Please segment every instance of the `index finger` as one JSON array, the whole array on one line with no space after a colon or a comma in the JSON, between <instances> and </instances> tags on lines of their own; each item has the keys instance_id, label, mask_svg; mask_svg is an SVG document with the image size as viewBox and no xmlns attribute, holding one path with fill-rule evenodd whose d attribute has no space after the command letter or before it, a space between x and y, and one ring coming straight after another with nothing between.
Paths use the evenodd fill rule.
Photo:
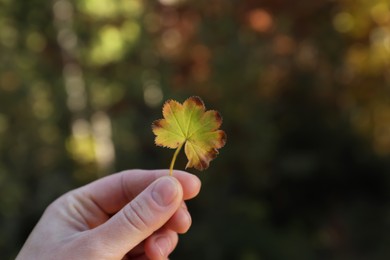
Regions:
<instances>
[{"instance_id":1,"label":"index finger","mask_svg":"<svg viewBox=\"0 0 390 260\"><path fill-rule=\"evenodd\" d=\"M105 177L80 188L82 193L89 198L101 209L106 213L110 215L115 213L134 198L155 180L163 176L168 176L168 170L127 170L122 172ZM199 178L192 174L182 171L174 171L173 176L181 183L183 190L183 198L186 200L195 197L199 192L201 184Z\"/></svg>"}]
</instances>

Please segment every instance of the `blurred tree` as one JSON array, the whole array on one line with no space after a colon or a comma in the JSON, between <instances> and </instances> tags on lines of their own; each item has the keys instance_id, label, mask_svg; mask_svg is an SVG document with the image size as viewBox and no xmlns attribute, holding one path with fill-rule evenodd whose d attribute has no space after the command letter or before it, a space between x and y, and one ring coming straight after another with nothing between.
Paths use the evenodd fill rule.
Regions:
<instances>
[{"instance_id":1,"label":"blurred tree","mask_svg":"<svg viewBox=\"0 0 390 260\"><path fill-rule=\"evenodd\" d=\"M301 1L294 3L284 0L203 1L183 0L142 1L138 0L59 0L53 1L31 0L27 2L0 0L0 250L4 259L13 259L45 207L55 198L64 192L106 174L129 168L167 168L172 154L154 146L150 123L161 116L161 106L166 99L173 98L182 101L190 95L200 95L210 107L219 110L224 117L223 129L228 133L227 145L205 174L200 176L204 184L200 196L188 204L194 215L193 226L188 235L184 235L172 259L385 259L389 257L389 207L390 101L389 97L390 19L390 5L387 0L359 1L337 0ZM182 157L177 167L185 167Z\"/></svg>"}]
</instances>

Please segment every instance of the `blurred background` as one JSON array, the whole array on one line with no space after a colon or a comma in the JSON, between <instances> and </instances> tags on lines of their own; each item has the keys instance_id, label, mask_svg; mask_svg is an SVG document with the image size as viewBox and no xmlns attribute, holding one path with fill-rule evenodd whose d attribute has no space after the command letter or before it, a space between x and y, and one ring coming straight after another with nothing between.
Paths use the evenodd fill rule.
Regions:
<instances>
[{"instance_id":1,"label":"blurred background","mask_svg":"<svg viewBox=\"0 0 390 260\"><path fill-rule=\"evenodd\" d=\"M2 259L13 259L47 205L64 192L114 172L134 168L168 168L173 151L155 146L150 124L161 116L161 107L165 100L173 98L181 102L193 94L202 97L208 109L217 109L225 117L222 127L228 134L227 144L205 172L190 171L198 175L204 183L200 195L188 204L193 216L193 225L188 234L181 236L181 241L171 259L237 259L241 260L274 259L390 259L390 4L388 0L302 0L293 2L286 0L55 0L51 1L37 0L22 1L0 0L0 250ZM186 159L182 153L175 167L184 169Z\"/></svg>"}]
</instances>

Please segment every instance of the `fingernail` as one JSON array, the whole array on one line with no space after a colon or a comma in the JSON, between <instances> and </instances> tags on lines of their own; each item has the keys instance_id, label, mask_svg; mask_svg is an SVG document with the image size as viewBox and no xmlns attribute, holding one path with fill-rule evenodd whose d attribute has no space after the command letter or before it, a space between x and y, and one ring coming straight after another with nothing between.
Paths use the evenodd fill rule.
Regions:
<instances>
[{"instance_id":1,"label":"fingernail","mask_svg":"<svg viewBox=\"0 0 390 260\"><path fill-rule=\"evenodd\" d=\"M170 241L165 236L161 236L161 237L156 238L156 244L161 255L161 256L166 257L170 253L171 247Z\"/></svg>"},{"instance_id":2,"label":"fingernail","mask_svg":"<svg viewBox=\"0 0 390 260\"><path fill-rule=\"evenodd\" d=\"M152 196L156 203L160 205L161 206L167 206L172 203L175 198L176 197L178 192L178 188L176 182L171 178L173 177L164 177L159 180L158 181L153 188L152 192Z\"/></svg>"}]
</instances>

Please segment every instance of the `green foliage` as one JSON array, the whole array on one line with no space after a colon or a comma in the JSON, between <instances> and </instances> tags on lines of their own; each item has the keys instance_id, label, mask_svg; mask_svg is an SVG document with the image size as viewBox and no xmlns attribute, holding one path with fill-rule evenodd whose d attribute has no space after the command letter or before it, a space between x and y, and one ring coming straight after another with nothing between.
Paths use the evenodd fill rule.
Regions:
<instances>
[{"instance_id":1,"label":"green foliage","mask_svg":"<svg viewBox=\"0 0 390 260\"><path fill-rule=\"evenodd\" d=\"M390 8L387 0L359 1L279 1L212 1L176 0L142 1L138 0L20 1L0 0L0 250L4 259L13 259L45 207L60 194L109 173L129 168L159 168L170 159L168 154L157 150L154 146L150 125L159 113L163 100L170 99L184 100L188 96L198 95L224 115L224 129L229 135L229 145L222 150L219 158L202 178L204 184L200 196L188 204L193 216L193 226L188 235L184 235L172 259L386 259L390 257L389 242L389 193L390 115L388 63L390 56ZM178 163L186 163L180 157Z\"/></svg>"}]
</instances>

